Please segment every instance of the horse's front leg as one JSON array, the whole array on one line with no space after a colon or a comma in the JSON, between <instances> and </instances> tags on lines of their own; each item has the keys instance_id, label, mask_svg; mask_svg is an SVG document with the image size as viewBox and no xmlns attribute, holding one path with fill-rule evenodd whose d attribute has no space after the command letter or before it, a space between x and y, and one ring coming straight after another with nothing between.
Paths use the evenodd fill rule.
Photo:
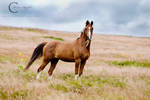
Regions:
<instances>
[{"instance_id":1,"label":"horse's front leg","mask_svg":"<svg viewBox=\"0 0 150 100\"><path fill-rule=\"evenodd\" d=\"M84 67L86 63L86 60L82 60L80 65L79 76L80 77L82 75Z\"/></svg>"},{"instance_id":2,"label":"horse's front leg","mask_svg":"<svg viewBox=\"0 0 150 100\"><path fill-rule=\"evenodd\" d=\"M79 70L77 69L79 69L79 65L81 61L82 60L79 59L75 60L75 80L77 80L79 76L78 74Z\"/></svg>"}]
</instances>

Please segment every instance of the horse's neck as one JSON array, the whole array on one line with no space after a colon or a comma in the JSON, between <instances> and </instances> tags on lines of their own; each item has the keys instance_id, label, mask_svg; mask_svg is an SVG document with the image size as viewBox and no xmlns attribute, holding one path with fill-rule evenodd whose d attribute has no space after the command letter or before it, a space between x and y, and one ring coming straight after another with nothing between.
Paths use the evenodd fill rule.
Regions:
<instances>
[{"instance_id":1,"label":"horse's neck","mask_svg":"<svg viewBox=\"0 0 150 100\"><path fill-rule=\"evenodd\" d=\"M84 38L82 37L78 37L80 38L77 38L77 40L80 46L83 47L85 46L85 48L89 51L90 51L90 47L91 41L88 42L90 43L86 46L86 42L88 41Z\"/></svg>"},{"instance_id":2,"label":"horse's neck","mask_svg":"<svg viewBox=\"0 0 150 100\"><path fill-rule=\"evenodd\" d=\"M90 51L91 40L86 48L88 49L89 53Z\"/></svg>"}]
</instances>

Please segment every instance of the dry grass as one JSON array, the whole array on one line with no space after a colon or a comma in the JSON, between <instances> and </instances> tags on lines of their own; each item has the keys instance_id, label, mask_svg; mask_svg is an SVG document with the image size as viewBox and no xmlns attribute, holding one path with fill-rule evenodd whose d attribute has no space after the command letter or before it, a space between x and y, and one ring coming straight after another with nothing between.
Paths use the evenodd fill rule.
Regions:
<instances>
[{"instance_id":1,"label":"dry grass","mask_svg":"<svg viewBox=\"0 0 150 100\"><path fill-rule=\"evenodd\" d=\"M0 27L0 100L61 100L110 100L150 100L150 67L143 67L141 63L138 62L148 61L150 58L150 38L141 38L131 37L115 36L95 35L92 42L91 51L91 56L85 68L83 76L79 80L75 81L74 78L74 63L69 63L59 62L54 73L52 80L48 80L48 76L47 72L49 67L49 64L43 72L40 80L35 79L36 75L36 71L41 61L39 60L36 61L27 72L23 73L22 70L31 55L33 50L37 44L43 41L53 41L48 38L43 38L43 36L47 36L60 37L67 41L75 39L80 35L78 34L68 34L64 32L51 31L36 29L13 28L9 27ZM119 63L127 60L128 63L123 63L125 67L118 67ZM110 64L114 61L118 61L117 65ZM131 61L136 61L133 63L129 62ZM126 65L130 65L130 67L126 67ZM136 65L138 64L138 68Z\"/></svg>"}]
</instances>

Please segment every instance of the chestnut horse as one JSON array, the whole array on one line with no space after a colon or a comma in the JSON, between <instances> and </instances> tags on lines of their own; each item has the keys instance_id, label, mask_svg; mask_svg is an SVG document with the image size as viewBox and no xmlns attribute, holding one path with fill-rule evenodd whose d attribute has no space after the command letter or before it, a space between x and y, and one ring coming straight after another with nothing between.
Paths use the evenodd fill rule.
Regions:
<instances>
[{"instance_id":1,"label":"chestnut horse","mask_svg":"<svg viewBox=\"0 0 150 100\"><path fill-rule=\"evenodd\" d=\"M39 57L43 56L43 60L41 66L38 68L37 73L38 73L36 78L39 79L40 75L42 71L49 62L51 62L51 64L50 68L48 72L49 76L51 76L59 60L65 61L68 62L75 62L75 79L76 79L82 75L84 67L88 58L89 58L90 54L90 46L93 33L93 21L89 22L87 19L85 27L81 33L80 37L78 38L74 41L70 43L70 42L68 43L55 41L51 42L44 42L38 45L35 49L30 60L24 70L25 71L29 68L32 63Z\"/></svg>"}]
</instances>

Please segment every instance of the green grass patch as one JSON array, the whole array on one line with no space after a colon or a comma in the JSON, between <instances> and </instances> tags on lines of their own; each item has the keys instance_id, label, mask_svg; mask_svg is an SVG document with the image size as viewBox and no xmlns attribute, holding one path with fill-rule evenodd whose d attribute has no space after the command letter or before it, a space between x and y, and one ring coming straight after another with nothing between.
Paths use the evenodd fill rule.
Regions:
<instances>
[{"instance_id":1,"label":"green grass patch","mask_svg":"<svg viewBox=\"0 0 150 100\"><path fill-rule=\"evenodd\" d=\"M47 33L47 31L45 30L33 28L23 28L23 30L31 32L35 32L42 33Z\"/></svg>"},{"instance_id":2,"label":"green grass patch","mask_svg":"<svg viewBox=\"0 0 150 100\"><path fill-rule=\"evenodd\" d=\"M11 27L0 27L1 30L10 31L8 30L13 30L13 28Z\"/></svg>"},{"instance_id":3,"label":"green grass patch","mask_svg":"<svg viewBox=\"0 0 150 100\"><path fill-rule=\"evenodd\" d=\"M21 62L22 63L27 63L28 59L24 57L20 56L16 56L4 55L0 55L0 63L8 63L9 62L10 63L17 64Z\"/></svg>"},{"instance_id":4,"label":"green grass patch","mask_svg":"<svg viewBox=\"0 0 150 100\"><path fill-rule=\"evenodd\" d=\"M61 90L65 92L67 92L67 87L63 86L65 85L57 84L56 87L57 90Z\"/></svg>"},{"instance_id":5,"label":"green grass patch","mask_svg":"<svg viewBox=\"0 0 150 100\"><path fill-rule=\"evenodd\" d=\"M142 62L136 61L119 61L121 62L117 61L113 61L112 64L115 65L122 67L127 66L132 66L141 67L145 67L150 68L150 62L146 61Z\"/></svg>"},{"instance_id":6,"label":"green grass patch","mask_svg":"<svg viewBox=\"0 0 150 100\"><path fill-rule=\"evenodd\" d=\"M23 29L26 31L33 32L41 32L37 29L27 28Z\"/></svg>"},{"instance_id":7,"label":"green grass patch","mask_svg":"<svg viewBox=\"0 0 150 100\"><path fill-rule=\"evenodd\" d=\"M29 82L35 80L36 76L36 73L32 72L33 71L28 70L25 72L23 72L23 68L24 69L22 65L18 65L17 68L17 69L10 71L9 74L7 73L6 72L7 76L11 75L9 76L13 76L19 79L22 79ZM3 75L3 74L2 73L2 75Z\"/></svg>"},{"instance_id":8,"label":"green grass patch","mask_svg":"<svg viewBox=\"0 0 150 100\"><path fill-rule=\"evenodd\" d=\"M0 34L0 38L7 40L19 40L17 38L6 34Z\"/></svg>"},{"instance_id":9,"label":"green grass patch","mask_svg":"<svg viewBox=\"0 0 150 100\"><path fill-rule=\"evenodd\" d=\"M16 59L8 56L6 56L0 55L0 63L13 62L11 63L17 62L14 60Z\"/></svg>"},{"instance_id":10,"label":"green grass patch","mask_svg":"<svg viewBox=\"0 0 150 100\"><path fill-rule=\"evenodd\" d=\"M22 74L22 77L28 81L31 81L35 79L36 77L36 73L30 72L32 71L27 71L24 73L23 74L21 70L20 74Z\"/></svg>"},{"instance_id":11,"label":"green grass patch","mask_svg":"<svg viewBox=\"0 0 150 100\"><path fill-rule=\"evenodd\" d=\"M18 98L16 97L26 98L24 97L28 96L28 89L22 90L24 89L16 91L15 91L11 94L9 95L13 98Z\"/></svg>"},{"instance_id":12,"label":"green grass patch","mask_svg":"<svg viewBox=\"0 0 150 100\"><path fill-rule=\"evenodd\" d=\"M57 84L55 88L58 90L60 90L64 92L67 92L68 91L67 87L61 84Z\"/></svg>"},{"instance_id":13,"label":"green grass patch","mask_svg":"<svg viewBox=\"0 0 150 100\"><path fill-rule=\"evenodd\" d=\"M69 73L61 75L58 77L64 80L71 80L75 77L74 76L73 74L67 74Z\"/></svg>"},{"instance_id":14,"label":"green grass patch","mask_svg":"<svg viewBox=\"0 0 150 100\"><path fill-rule=\"evenodd\" d=\"M78 81L74 80L70 81L68 81L69 85L73 87L73 88L80 89L82 88L84 84L82 84Z\"/></svg>"},{"instance_id":15,"label":"green grass patch","mask_svg":"<svg viewBox=\"0 0 150 100\"><path fill-rule=\"evenodd\" d=\"M21 99L22 98L23 99L28 96L29 89L28 91L28 89L24 89L11 91L8 92L8 91L2 88L0 90L0 98L3 100L7 100L14 99L12 100L20 98Z\"/></svg>"},{"instance_id":16,"label":"green grass patch","mask_svg":"<svg viewBox=\"0 0 150 100\"><path fill-rule=\"evenodd\" d=\"M21 71L24 69L22 65L18 65L18 69Z\"/></svg>"},{"instance_id":17,"label":"green grass patch","mask_svg":"<svg viewBox=\"0 0 150 100\"><path fill-rule=\"evenodd\" d=\"M108 77L100 76L95 76L89 75L91 76L86 76L86 77L81 79L82 84L86 84L84 85L90 87L97 86L101 88L103 88L104 85L109 85L114 87L125 88L126 86L125 81L124 83L124 79L115 77L116 76L106 76Z\"/></svg>"},{"instance_id":18,"label":"green grass patch","mask_svg":"<svg viewBox=\"0 0 150 100\"><path fill-rule=\"evenodd\" d=\"M58 78L65 80L66 84L68 84L68 86L72 87L70 88L81 90L86 87L86 88L95 87L103 88L105 86L103 85L108 85L114 87L122 88L122 89L126 87L125 79L116 77L114 76L107 76L95 75L97 76L93 75L83 76L78 80L74 80L74 76L71 74L63 74L65 75L60 75Z\"/></svg>"},{"instance_id":19,"label":"green grass patch","mask_svg":"<svg viewBox=\"0 0 150 100\"><path fill-rule=\"evenodd\" d=\"M46 38L55 40L64 41L64 39L62 38L51 36L43 36L43 38Z\"/></svg>"},{"instance_id":20,"label":"green grass patch","mask_svg":"<svg viewBox=\"0 0 150 100\"><path fill-rule=\"evenodd\" d=\"M35 32L35 30L30 28L28 28L24 30L28 31Z\"/></svg>"},{"instance_id":21,"label":"green grass patch","mask_svg":"<svg viewBox=\"0 0 150 100\"><path fill-rule=\"evenodd\" d=\"M7 100L8 99L8 95L6 90L5 92L1 87L0 90L0 98L3 100Z\"/></svg>"},{"instance_id":22,"label":"green grass patch","mask_svg":"<svg viewBox=\"0 0 150 100\"><path fill-rule=\"evenodd\" d=\"M69 87L68 89L65 85L59 84L51 84L50 83L49 88L52 88L60 91L67 92L68 92Z\"/></svg>"}]
</instances>

